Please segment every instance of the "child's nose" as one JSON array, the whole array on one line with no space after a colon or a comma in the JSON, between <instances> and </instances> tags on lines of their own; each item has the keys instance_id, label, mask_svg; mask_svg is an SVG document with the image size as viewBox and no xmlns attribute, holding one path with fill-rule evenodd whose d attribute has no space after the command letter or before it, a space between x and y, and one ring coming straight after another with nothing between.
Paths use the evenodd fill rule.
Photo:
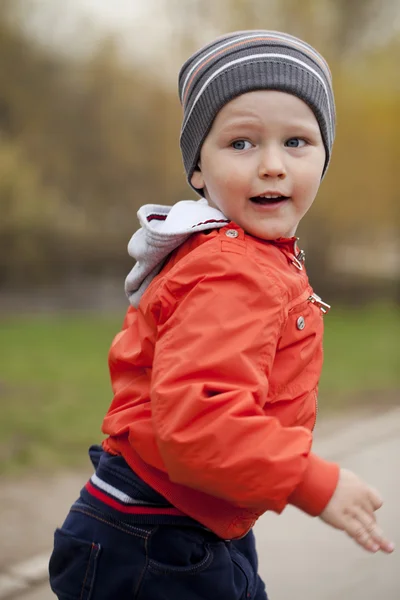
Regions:
<instances>
[{"instance_id":1,"label":"child's nose","mask_svg":"<svg viewBox=\"0 0 400 600\"><path fill-rule=\"evenodd\" d=\"M259 176L262 178L269 177L274 178L278 178L282 179L286 177L286 170L283 158L281 154L277 148L271 147L263 149L260 157L259 166Z\"/></svg>"}]
</instances>

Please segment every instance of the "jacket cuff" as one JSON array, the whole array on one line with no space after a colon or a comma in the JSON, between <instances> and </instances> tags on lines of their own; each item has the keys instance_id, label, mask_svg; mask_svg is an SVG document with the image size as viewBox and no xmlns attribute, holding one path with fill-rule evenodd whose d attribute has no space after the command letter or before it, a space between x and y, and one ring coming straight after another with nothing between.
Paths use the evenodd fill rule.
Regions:
<instances>
[{"instance_id":1,"label":"jacket cuff","mask_svg":"<svg viewBox=\"0 0 400 600\"><path fill-rule=\"evenodd\" d=\"M308 466L301 482L289 498L288 502L293 505L312 516L318 516L324 510L331 498L336 488L338 482L340 467L336 463L328 462L312 453L308 455Z\"/></svg>"}]
</instances>

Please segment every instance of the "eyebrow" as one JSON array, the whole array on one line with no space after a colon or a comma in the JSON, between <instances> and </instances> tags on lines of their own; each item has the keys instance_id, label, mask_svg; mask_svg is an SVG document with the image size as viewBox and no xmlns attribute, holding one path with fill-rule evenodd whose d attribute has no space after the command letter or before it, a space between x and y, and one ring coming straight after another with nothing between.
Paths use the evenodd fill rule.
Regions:
<instances>
[{"instance_id":1,"label":"eyebrow","mask_svg":"<svg viewBox=\"0 0 400 600\"><path fill-rule=\"evenodd\" d=\"M250 127L259 126L262 120L257 117L249 117L251 116L241 117L237 116L228 119L221 127L221 131L224 131L226 129L238 128L243 127L243 128Z\"/></svg>"},{"instance_id":2,"label":"eyebrow","mask_svg":"<svg viewBox=\"0 0 400 600\"><path fill-rule=\"evenodd\" d=\"M249 117L233 117L224 124L220 126L220 132L223 133L228 132L233 129L243 129L250 128L248 129L258 128L261 124L261 119L254 117ZM303 120L294 119L293 121L289 121L285 122L284 126L288 129L292 129L308 131L315 131L319 129L318 122L306 122Z\"/></svg>"}]
</instances>

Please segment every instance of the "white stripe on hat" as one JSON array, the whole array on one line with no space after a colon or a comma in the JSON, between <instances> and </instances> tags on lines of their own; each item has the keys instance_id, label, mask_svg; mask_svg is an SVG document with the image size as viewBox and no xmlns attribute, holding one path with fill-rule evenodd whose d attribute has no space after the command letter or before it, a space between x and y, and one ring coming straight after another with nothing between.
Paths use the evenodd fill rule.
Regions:
<instances>
[{"instance_id":1,"label":"white stripe on hat","mask_svg":"<svg viewBox=\"0 0 400 600\"><path fill-rule=\"evenodd\" d=\"M216 71L215 70L202 87L194 101L190 110L183 124L181 131L181 136L189 120L194 108L204 91L213 79L233 65L245 62L257 61L261 58L281 58L301 65L302 67L311 72L320 80L326 94L328 106L330 123L333 123L332 109L329 96L329 92L325 82L321 76L311 67L304 62L287 54L265 53L267 54L257 54L243 57L225 64Z\"/></svg>"},{"instance_id":2,"label":"white stripe on hat","mask_svg":"<svg viewBox=\"0 0 400 600\"><path fill-rule=\"evenodd\" d=\"M197 67L211 55L224 48L240 41L245 41L258 38L262 35L266 37L275 37L277 42L281 38L282 40L292 42L294 46L301 46L306 49L318 59L322 60L322 61L325 66L329 79L332 77L328 66L324 58L311 46L299 39L284 33L273 31L266 31L260 30L260 32L249 35L244 35L237 37L231 37L227 42L214 47L213 49L201 57L192 67L189 71L182 86L181 97L181 101L183 101L187 85L193 72Z\"/></svg>"}]
</instances>

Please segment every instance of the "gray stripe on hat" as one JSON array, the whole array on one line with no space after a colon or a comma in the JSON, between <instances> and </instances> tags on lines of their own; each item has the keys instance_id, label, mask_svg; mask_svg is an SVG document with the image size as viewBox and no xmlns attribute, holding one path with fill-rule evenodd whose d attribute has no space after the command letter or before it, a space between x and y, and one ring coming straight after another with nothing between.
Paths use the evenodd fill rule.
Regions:
<instances>
[{"instance_id":1,"label":"gray stripe on hat","mask_svg":"<svg viewBox=\"0 0 400 600\"><path fill-rule=\"evenodd\" d=\"M320 59L326 69L328 77L331 78L331 75L329 67L324 58L318 53L308 44L290 35L277 32L268 32L268 35L274 36L275 39L264 40L271 45L279 45L283 41L293 42L297 46L301 46L311 52L316 59ZM180 95L182 101L184 97L187 85L191 75L201 63L214 54L218 48L218 45L214 45L210 51L203 55L201 57L192 67L187 74L183 83ZM219 46L220 49L227 47L238 41L250 41L254 39L258 39L260 35L268 36L261 30L253 34L237 37L223 38L224 43ZM321 65L318 64L320 69Z\"/></svg>"},{"instance_id":2,"label":"gray stripe on hat","mask_svg":"<svg viewBox=\"0 0 400 600\"><path fill-rule=\"evenodd\" d=\"M240 58L225 64L212 74L204 84L193 102L191 108L184 121L182 128L182 132L183 132L196 104L204 91L214 78L218 76L220 73L234 65L243 62L248 62L252 60L259 61L260 58L278 58L295 62L313 73L320 81L324 88L328 101L329 119L333 120L332 108L329 101L329 94L328 89L323 79L314 69L310 67L304 62L294 57L288 55L273 53L267 53L265 54L256 54Z\"/></svg>"}]
</instances>

